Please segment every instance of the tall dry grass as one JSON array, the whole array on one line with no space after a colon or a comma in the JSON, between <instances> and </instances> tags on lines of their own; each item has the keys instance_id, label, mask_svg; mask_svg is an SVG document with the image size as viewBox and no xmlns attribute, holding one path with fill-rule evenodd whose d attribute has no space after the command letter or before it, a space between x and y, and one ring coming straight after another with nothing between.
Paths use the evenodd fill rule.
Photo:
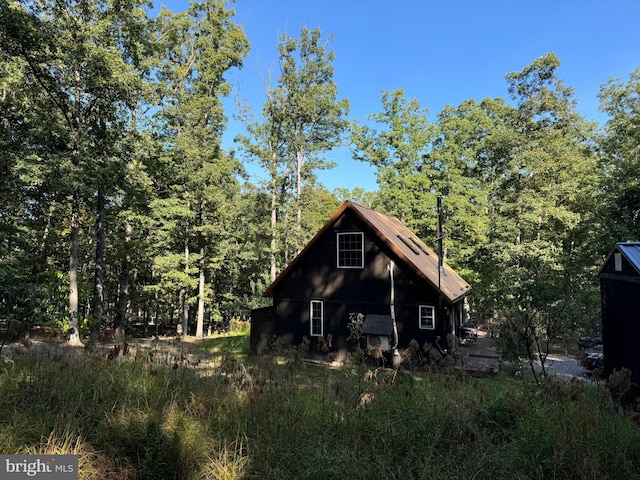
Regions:
<instances>
[{"instance_id":1,"label":"tall dry grass","mask_svg":"<svg viewBox=\"0 0 640 480\"><path fill-rule=\"evenodd\" d=\"M549 380L541 387L507 378L478 379L448 374L421 375L353 365L338 369L266 357L242 362L230 347L217 352L210 363L192 361L157 348L108 358L108 352L51 351L42 355L22 354L0 364L0 450L4 453L78 453L81 479L330 479L334 478L367 479L457 478L493 479L533 478L537 479L640 478L640 431L631 412L622 409L605 386ZM210 355L208 347L199 351Z\"/></svg>"}]
</instances>

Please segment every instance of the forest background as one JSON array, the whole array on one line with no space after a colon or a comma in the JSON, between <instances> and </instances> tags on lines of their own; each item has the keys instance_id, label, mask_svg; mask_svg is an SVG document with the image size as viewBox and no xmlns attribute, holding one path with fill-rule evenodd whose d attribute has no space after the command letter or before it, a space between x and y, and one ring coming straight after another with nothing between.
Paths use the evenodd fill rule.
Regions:
<instances>
[{"instance_id":1,"label":"forest background","mask_svg":"<svg viewBox=\"0 0 640 480\"><path fill-rule=\"evenodd\" d=\"M329 36L304 26L295 37L284 34L278 46L278 69L264 79L264 99L259 111L238 100L232 112L224 109L232 89L226 76L243 65L251 44L224 1L203 0L178 13L134 1L0 1L0 317L21 326L52 325L68 330L71 344L107 325L122 334L133 325L151 324L202 336L207 328L224 328L232 318L246 318L251 308L266 304L260 294L346 198L398 217L429 245L436 244L436 197L443 196L446 260L472 284L471 311L473 321L500 323L522 341L532 326L549 338L598 328L600 299L597 271L616 240L638 240L640 201L638 158L640 139L640 68L603 85L597 98L607 121L600 125L579 115L573 89L559 78L560 59L552 52L505 76L506 98L469 99L443 108L435 116L401 89L381 91L380 109L365 118L349 118L349 101L339 94ZM351 156L375 168L378 190L338 188L330 192L318 180L318 173L336 166L327 155L337 148L348 149ZM229 115L244 125L231 148L223 145ZM246 171L258 166L264 174L258 183Z\"/></svg>"}]
</instances>

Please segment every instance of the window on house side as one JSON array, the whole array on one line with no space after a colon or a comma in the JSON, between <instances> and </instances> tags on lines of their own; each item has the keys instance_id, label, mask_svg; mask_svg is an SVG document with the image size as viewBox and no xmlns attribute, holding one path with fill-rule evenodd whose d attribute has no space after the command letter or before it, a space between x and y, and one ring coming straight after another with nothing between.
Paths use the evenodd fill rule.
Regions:
<instances>
[{"instance_id":1,"label":"window on house side","mask_svg":"<svg viewBox=\"0 0 640 480\"><path fill-rule=\"evenodd\" d=\"M323 336L323 302L318 300L312 300L310 303L310 336Z\"/></svg>"},{"instance_id":2,"label":"window on house side","mask_svg":"<svg viewBox=\"0 0 640 480\"><path fill-rule=\"evenodd\" d=\"M338 268L364 268L364 234L361 232L357 232L353 233L337 233L337 264Z\"/></svg>"},{"instance_id":3,"label":"window on house side","mask_svg":"<svg viewBox=\"0 0 640 480\"><path fill-rule=\"evenodd\" d=\"M431 330L435 329L435 307L426 305L419 305L419 329L427 329Z\"/></svg>"}]
</instances>

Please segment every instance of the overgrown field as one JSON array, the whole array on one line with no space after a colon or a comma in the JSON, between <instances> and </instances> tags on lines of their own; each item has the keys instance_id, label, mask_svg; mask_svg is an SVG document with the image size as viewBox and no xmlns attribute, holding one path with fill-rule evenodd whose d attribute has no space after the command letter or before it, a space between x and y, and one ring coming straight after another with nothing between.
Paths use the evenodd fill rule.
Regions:
<instances>
[{"instance_id":1,"label":"overgrown field","mask_svg":"<svg viewBox=\"0 0 640 480\"><path fill-rule=\"evenodd\" d=\"M542 387L504 377L477 379L457 374L418 374L375 369L361 365L336 369L267 357L245 359L247 337L207 340L194 347L151 345L116 351L91 353L45 349L36 354L27 349L0 364L0 453L78 453L81 479L222 479L245 478L276 479L493 479L627 479L640 478L640 430L633 415L616 404L606 386L548 380Z\"/></svg>"}]
</instances>

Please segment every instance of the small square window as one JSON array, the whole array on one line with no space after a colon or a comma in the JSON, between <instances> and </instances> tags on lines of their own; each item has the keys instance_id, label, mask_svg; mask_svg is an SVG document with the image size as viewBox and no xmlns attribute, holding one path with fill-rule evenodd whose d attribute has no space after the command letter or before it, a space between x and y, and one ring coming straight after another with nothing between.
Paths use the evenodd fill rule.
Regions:
<instances>
[{"instance_id":1,"label":"small square window","mask_svg":"<svg viewBox=\"0 0 640 480\"><path fill-rule=\"evenodd\" d=\"M337 264L338 268L364 268L364 236L362 232L357 232L353 233L337 233Z\"/></svg>"},{"instance_id":2,"label":"small square window","mask_svg":"<svg viewBox=\"0 0 640 480\"><path fill-rule=\"evenodd\" d=\"M435 307L426 305L419 305L419 329L427 329L431 330L435 329Z\"/></svg>"}]
</instances>

